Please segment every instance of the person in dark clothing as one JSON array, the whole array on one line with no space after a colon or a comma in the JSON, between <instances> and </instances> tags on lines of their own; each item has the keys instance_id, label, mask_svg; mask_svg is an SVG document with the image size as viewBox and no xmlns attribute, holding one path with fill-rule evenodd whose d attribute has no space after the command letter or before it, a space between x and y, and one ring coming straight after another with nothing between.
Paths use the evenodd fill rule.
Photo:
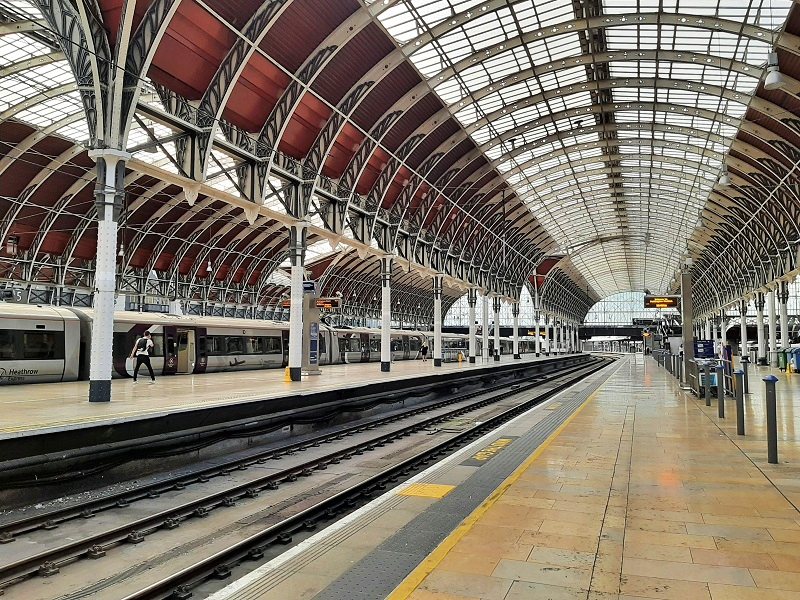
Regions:
<instances>
[{"instance_id":1,"label":"person in dark clothing","mask_svg":"<svg viewBox=\"0 0 800 600\"><path fill-rule=\"evenodd\" d=\"M421 350L422 362L426 362L428 351L428 345L424 342L421 348Z\"/></svg>"},{"instance_id":2,"label":"person in dark clothing","mask_svg":"<svg viewBox=\"0 0 800 600\"><path fill-rule=\"evenodd\" d=\"M130 358L136 358L136 363L133 376L133 382L136 383L139 369L143 365L147 366L151 379L151 383L155 383L155 379L150 360L150 353L154 347L150 331L145 331L142 337L137 340L131 353Z\"/></svg>"}]
</instances>

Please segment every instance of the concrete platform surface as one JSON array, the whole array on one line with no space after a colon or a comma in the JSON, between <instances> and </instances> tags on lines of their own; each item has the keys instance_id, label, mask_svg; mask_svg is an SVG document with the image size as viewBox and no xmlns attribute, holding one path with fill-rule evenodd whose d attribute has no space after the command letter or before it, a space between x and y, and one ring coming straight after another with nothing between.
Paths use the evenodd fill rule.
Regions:
<instances>
[{"instance_id":1,"label":"concrete platform surface","mask_svg":"<svg viewBox=\"0 0 800 600\"><path fill-rule=\"evenodd\" d=\"M302 382L285 382L283 369L258 370L194 375L161 376L152 386L144 377L134 384L131 379L114 380L112 386L113 400L108 403L88 403L88 381L7 386L0 388L0 440L28 434L47 432L130 420L217 406L346 388L352 386L437 375L536 360L548 360L543 356L523 355L521 360L513 360L511 356L503 356L499 362L478 360L475 364L452 362L435 368L432 361L399 361L392 363L390 373L381 373L379 363L363 363L322 367L322 376L304 376Z\"/></svg>"},{"instance_id":2,"label":"concrete platform surface","mask_svg":"<svg viewBox=\"0 0 800 600\"><path fill-rule=\"evenodd\" d=\"M746 401L746 436L736 436L734 403L726 402L727 419L717 418L716 402L708 409L702 401L681 391L674 380L651 359L639 356L618 370L588 401L543 453L510 476L500 494L492 495L389 596L390 600L565 599L606 600L657 598L680 600L800 600L800 453L800 374L781 374L764 367L756 371L760 378L771 372L778 374L779 465L767 464L764 419L763 382L751 376L751 394Z\"/></svg>"}]
</instances>

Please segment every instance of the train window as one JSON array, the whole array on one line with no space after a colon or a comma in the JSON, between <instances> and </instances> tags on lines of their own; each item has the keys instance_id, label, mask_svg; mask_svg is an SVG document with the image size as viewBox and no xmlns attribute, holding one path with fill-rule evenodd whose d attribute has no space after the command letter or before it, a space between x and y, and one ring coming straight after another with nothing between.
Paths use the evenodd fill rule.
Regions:
<instances>
[{"instance_id":1,"label":"train window","mask_svg":"<svg viewBox=\"0 0 800 600\"><path fill-rule=\"evenodd\" d=\"M226 354L226 347L225 342L226 338L223 336L207 336L208 344L208 355L222 355Z\"/></svg>"},{"instance_id":2,"label":"train window","mask_svg":"<svg viewBox=\"0 0 800 600\"><path fill-rule=\"evenodd\" d=\"M266 352L268 354L282 354L282 342L281 337L277 336L264 337L265 342Z\"/></svg>"},{"instance_id":3,"label":"train window","mask_svg":"<svg viewBox=\"0 0 800 600\"><path fill-rule=\"evenodd\" d=\"M326 354L326 337L324 333L320 332L318 340L318 351L320 355L322 355Z\"/></svg>"},{"instance_id":4,"label":"train window","mask_svg":"<svg viewBox=\"0 0 800 600\"><path fill-rule=\"evenodd\" d=\"M411 351L415 352L419 350L421 346L420 343L420 339L416 337L410 337L409 340L409 345L410 351Z\"/></svg>"},{"instance_id":5,"label":"train window","mask_svg":"<svg viewBox=\"0 0 800 600\"><path fill-rule=\"evenodd\" d=\"M42 360L64 359L64 336L63 332L30 331L22 331L23 347L23 359Z\"/></svg>"},{"instance_id":6,"label":"train window","mask_svg":"<svg viewBox=\"0 0 800 600\"><path fill-rule=\"evenodd\" d=\"M0 330L0 360L13 360L16 358L14 330Z\"/></svg>"},{"instance_id":7,"label":"train window","mask_svg":"<svg viewBox=\"0 0 800 600\"><path fill-rule=\"evenodd\" d=\"M230 336L226 338L226 350L227 354L242 354L244 349L243 348L243 338L236 336Z\"/></svg>"},{"instance_id":8,"label":"train window","mask_svg":"<svg viewBox=\"0 0 800 600\"><path fill-rule=\"evenodd\" d=\"M348 338L340 338L340 351L345 352L361 352L361 343L359 338L353 337Z\"/></svg>"},{"instance_id":9,"label":"train window","mask_svg":"<svg viewBox=\"0 0 800 600\"><path fill-rule=\"evenodd\" d=\"M246 354L264 354L264 338L260 337L247 337L246 340Z\"/></svg>"},{"instance_id":10,"label":"train window","mask_svg":"<svg viewBox=\"0 0 800 600\"><path fill-rule=\"evenodd\" d=\"M151 349L150 356L155 357L164 356L164 334L151 334L151 339L153 342L153 348Z\"/></svg>"},{"instance_id":11,"label":"train window","mask_svg":"<svg viewBox=\"0 0 800 600\"><path fill-rule=\"evenodd\" d=\"M204 336L199 336L197 342L197 346L199 355L206 355L207 351L207 338Z\"/></svg>"},{"instance_id":12,"label":"train window","mask_svg":"<svg viewBox=\"0 0 800 600\"><path fill-rule=\"evenodd\" d=\"M379 337L378 338L374 338L370 339L370 348L372 352L380 352L380 347L381 341Z\"/></svg>"}]
</instances>

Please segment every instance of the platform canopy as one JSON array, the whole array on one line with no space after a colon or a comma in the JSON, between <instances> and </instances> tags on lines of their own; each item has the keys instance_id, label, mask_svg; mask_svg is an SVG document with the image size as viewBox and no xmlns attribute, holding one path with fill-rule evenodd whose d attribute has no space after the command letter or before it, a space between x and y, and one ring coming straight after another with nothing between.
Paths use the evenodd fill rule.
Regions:
<instances>
[{"instance_id":1,"label":"platform canopy","mask_svg":"<svg viewBox=\"0 0 800 600\"><path fill-rule=\"evenodd\" d=\"M522 286L537 287L543 306L580 320L596 300L623 291L675 292L675 274L691 256L700 315L797 269L800 234L800 109L798 73L800 11L787 1L473 0L0 0L0 280L51 291L67 302L91 296L95 246L94 165L86 150L108 147L128 152L118 265L120 294L168 298L248 312L277 310L286 291L287 226L301 218L310 222L308 268L327 296L339 292L366 314L378 314L379 257L392 254L402 290L398 312L431 315L430 274L444 272L446 305L474 285L508 298L518 298ZM780 86L766 91L763 82L771 52L776 52ZM538 287L539 264L556 260Z\"/></svg>"}]
</instances>

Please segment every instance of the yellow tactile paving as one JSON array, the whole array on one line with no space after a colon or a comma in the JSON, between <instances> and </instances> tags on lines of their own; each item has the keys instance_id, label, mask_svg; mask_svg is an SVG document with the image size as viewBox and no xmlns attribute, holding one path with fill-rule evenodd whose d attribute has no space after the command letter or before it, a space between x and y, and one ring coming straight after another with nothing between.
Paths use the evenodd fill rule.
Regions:
<instances>
[{"instance_id":1,"label":"yellow tactile paving","mask_svg":"<svg viewBox=\"0 0 800 600\"><path fill-rule=\"evenodd\" d=\"M640 598L687 600L800 600L800 438L795 415L800 416L800 374L779 374L779 420L781 465L767 465L761 377L770 371L764 368L754 379L747 405L747 437L736 437L734 405L728 401L726 421L717 418L715 409L684 393L650 358L630 358L592 397L572 420L481 506L389 597L393 600L459 598L625 600Z\"/></svg>"},{"instance_id":2,"label":"yellow tactile paving","mask_svg":"<svg viewBox=\"0 0 800 600\"><path fill-rule=\"evenodd\" d=\"M400 491L397 495L442 499L456 487L451 485L423 483L415 483Z\"/></svg>"}]
</instances>

